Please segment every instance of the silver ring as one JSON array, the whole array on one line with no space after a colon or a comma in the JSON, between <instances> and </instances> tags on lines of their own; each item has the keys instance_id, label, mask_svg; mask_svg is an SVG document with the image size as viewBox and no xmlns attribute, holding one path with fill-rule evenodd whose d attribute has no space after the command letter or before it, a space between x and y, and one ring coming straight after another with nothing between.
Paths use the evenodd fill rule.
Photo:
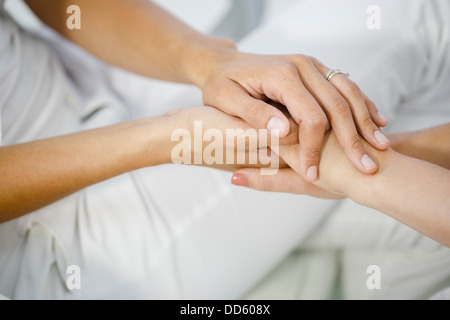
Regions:
<instances>
[{"instance_id":1,"label":"silver ring","mask_svg":"<svg viewBox=\"0 0 450 320\"><path fill-rule=\"evenodd\" d=\"M338 69L332 69L325 75L325 79L328 81L330 81L332 78L333 77L338 74L342 74L348 77L349 77L349 74L347 73L345 73Z\"/></svg>"}]
</instances>

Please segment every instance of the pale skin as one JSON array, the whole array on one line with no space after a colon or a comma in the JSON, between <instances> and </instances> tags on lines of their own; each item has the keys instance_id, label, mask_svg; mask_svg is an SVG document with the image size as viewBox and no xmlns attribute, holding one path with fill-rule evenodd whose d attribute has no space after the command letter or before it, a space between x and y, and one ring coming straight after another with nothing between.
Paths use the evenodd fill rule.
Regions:
<instances>
[{"instance_id":1,"label":"pale skin","mask_svg":"<svg viewBox=\"0 0 450 320\"><path fill-rule=\"evenodd\" d=\"M349 159L362 173L373 174L377 169L374 161L361 161L367 153L358 134L379 150L386 150L390 144L378 128L387 125L386 119L377 111L375 106L359 89L357 85L343 75L337 75L329 82L323 78L330 69L314 58L302 55L269 56L243 53L238 51L232 41L225 39L217 39L199 33L147 0L56 0L27 0L28 5L46 23L65 37L83 47L103 60L120 67L148 77L197 85L203 92L203 102L242 119L255 128L266 128L283 137L290 133L290 125L287 117L267 103L269 99L278 102L287 107L291 116L299 126L299 138L302 143L300 154L302 175L309 181L314 181L318 174L320 150L325 132L333 126L341 145ZM66 26L66 8L73 4L78 5L82 13L82 30L69 30Z\"/></svg>"},{"instance_id":2,"label":"pale skin","mask_svg":"<svg viewBox=\"0 0 450 320\"><path fill-rule=\"evenodd\" d=\"M450 145L450 123L441 126L411 133L396 134L391 136L392 148L386 151L379 151L364 142L372 158L377 162L379 169L375 175L369 176L362 174L349 164L338 143L336 136L332 131L326 138L321 155L321 175L314 184L307 183L296 171L300 166L295 155L299 146L280 146L279 155L291 168L281 169L279 174L274 176L261 176L252 169L242 169L237 171L232 178L234 184L245 186L259 190L305 194L327 198L348 197L361 204L378 210L443 244L450 247Z\"/></svg>"},{"instance_id":3,"label":"pale skin","mask_svg":"<svg viewBox=\"0 0 450 320\"><path fill-rule=\"evenodd\" d=\"M268 98L286 106L299 128L296 132L301 146L281 147L280 153L299 174L290 169L281 169L279 175L264 179L261 186L257 180L249 179L250 187L274 191L305 193L331 198L348 196L363 204L374 207L449 246L448 196L444 193L449 184L448 171L437 166L399 154L393 151L379 152L389 147L389 142L379 135L378 127L386 125L386 121L370 101L353 82L341 75L336 76L328 83L322 77L329 69L315 59L304 55L281 56L252 55L238 52L231 41L209 37L198 33L147 1L133 0L99 1L27 0L30 6L42 20L66 37L109 63L152 78L195 84L203 90L204 102L246 121L231 117L211 108L193 109L159 117L143 119L71 135L0 148L0 221L6 221L36 210L83 188L126 172L149 166L170 162L170 132L176 128L191 126L194 119L210 122L210 128L245 127L249 125L258 128L279 129L281 136L291 136L295 126L278 110L267 103ZM433 140L419 134L413 142L406 139L398 145L402 152L447 166L448 153L443 153L442 142L439 148L435 148L441 156L429 159L430 153L420 153L418 146L430 147L430 142L439 141L432 133ZM65 8L71 4L77 4L83 9L83 30L70 32L65 27ZM325 141L320 166L320 178L315 185L308 183L316 180L319 174L319 158L323 139L330 126L335 130ZM405 185L409 186L408 200L394 197ZM379 164L365 167L361 161L363 155L368 155ZM240 174L253 172L243 168ZM364 175L376 172L379 168L379 173L374 176ZM424 183L428 188L413 187ZM439 130L441 137L449 134ZM344 153L354 166L349 165ZM371 144L364 142L358 133ZM346 179L340 177L345 171ZM419 184L410 184L411 179ZM281 120L272 122L273 117Z\"/></svg>"},{"instance_id":4,"label":"pale skin","mask_svg":"<svg viewBox=\"0 0 450 320\"><path fill-rule=\"evenodd\" d=\"M148 77L196 85L202 90L205 103L245 121L243 125L267 129L285 138L296 132L303 146L299 155L302 174L307 181L315 181L318 175L320 149L326 131L333 126L343 149L356 168L365 174L373 174L378 169L373 161L364 164L361 160L367 153L358 132L377 149L384 150L389 147L389 141L376 133L380 133L379 126L386 126L386 120L380 115L372 102L345 76L337 75L328 83L323 76L329 69L314 58L302 55L266 56L239 52L232 41L210 37L197 32L147 0L26 0L28 4L41 20L61 34L105 61L122 68ZM181 127L179 121L171 121L183 115L192 124L194 120L201 120L208 115L178 113L178 115L156 117L46 140L0 148L0 221L6 221L36 210L83 188L131 170L168 162L165 150L171 147L169 131ZM82 30L68 30L66 26L66 7L76 4L82 10ZM269 98L286 106L295 122L291 122L281 111L268 103ZM300 123L299 130L291 128Z\"/></svg>"},{"instance_id":5,"label":"pale skin","mask_svg":"<svg viewBox=\"0 0 450 320\"><path fill-rule=\"evenodd\" d=\"M202 106L171 112L159 117L150 117L68 135L0 148L0 223L13 219L43 207L88 186L127 172L143 168L172 162L172 150L179 142L172 139L172 134L176 129L185 128L194 137L194 120L202 122L203 130L214 129L225 135L227 129L247 129L252 128L243 120L226 114L214 108ZM258 153L258 149L273 145L272 139L265 141L257 142L253 149L245 145L246 160L250 152ZM249 164L237 165L235 161L230 164L208 166L224 170L233 171ZM299 140L295 131L278 141L282 144L292 144ZM193 154L198 153L202 156L207 143L197 149L192 148ZM259 162L253 165L258 168L264 166ZM225 154L227 146L223 144L223 154ZM239 146L236 142L234 151ZM287 165L281 162L282 167Z\"/></svg>"}]
</instances>

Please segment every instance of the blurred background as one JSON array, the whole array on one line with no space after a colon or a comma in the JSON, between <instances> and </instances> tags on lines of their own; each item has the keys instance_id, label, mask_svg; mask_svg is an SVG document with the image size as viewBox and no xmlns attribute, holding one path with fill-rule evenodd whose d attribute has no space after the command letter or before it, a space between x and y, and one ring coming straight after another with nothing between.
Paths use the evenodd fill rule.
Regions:
<instances>
[{"instance_id":1,"label":"blurred background","mask_svg":"<svg viewBox=\"0 0 450 320\"><path fill-rule=\"evenodd\" d=\"M198 31L216 36L229 38L238 43L253 30L276 16L302 0L188 0L152 0ZM189 91L189 96L181 106L179 97L185 92L187 86L183 84L171 83L142 77L110 66L107 68L109 85L121 93L123 99L134 106L131 117L136 118L159 115L167 112L169 106L173 106L175 98L177 108L182 108L200 104L202 100L200 91L195 89ZM5 5L9 12L24 28L34 30L40 27L41 23L28 8L23 0L6 0ZM152 96L152 104L151 108L141 103L148 96ZM127 90L121 90L125 85ZM81 25L83 19L81 11Z\"/></svg>"},{"instance_id":2,"label":"blurred background","mask_svg":"<svg viewBox=\"0 0 450 320\"><path fill-rule=\"evenodd\" d=\"M302 0L216 0L212 1L208 0L154 0L152 1L169 11L193 27L202 32L220 36L228 37L238 41L254 28L286 9L292 4ZM22 0L6 0L6 6L11 13L23 26L32 28L40 24L39 22L24 4Z\"/></svg>"},{"instance_id":3,"label":"blurred background","mask_svg":"<svg viewBox=\"0 0 450 320\"><path fill-rule=\"evenodd\" d=\"M320 283L335 285L334 281L341 281L340 277L350 283L352 279L356 287L361 283L366 293L365 267L373 261L380 261L385 263L386 268L392 267L393 272L405 273L405 276L396 274L399 280L399 292L405 295L407 290L412 292L421 287L414 287L418 282L411 281L418 274L422 274L421 268L426 271L425 261L422 265L421 256L412 254L410 249L385 251L378 248L367 251L357 249L344 252L328 249L316 252L310 251L294 252L282 262L251 292L244 298L253 299L276 299L282 297L306 298L299 293L306 293L308 299L314 294L325 296L331 292L331 298L338 298L339 292L333 292L333 287L319 286ZM230 38L238 43L259 26L269 21L303 0L152 0L156 3L199 31L216 36ZM139 77L115 68L110 68L109 84L118 88L126 85L126 90L120 90L125 96L125 100L141 107L140 114L132 114L133 117L164 114L169 106L184 107L201 101L200 91L189 90L189 97L184 96L180 99L180 94L187 86ZM334 214L334 218L328 225L336 224L338 229L346 230L349 221L367 221L367 231L378 237L377 228L371 224L380 214L367 209L363 210L355 204L347 202ZM6 0L6 6L12 16L25 28L32 29L40 27L40 22L30 11L22 0ZM426 115L417 116L417 112L411 113L408 108L403 108L404 112L400 118L404 119L402 125L413 123L415 118L422 122ZM341 271L338 266L342 263L341 259L346 259L348 270ZM147 96L152 96L151 107L142 104ZM392 232L389 237L400 243L403 239ZM387 229L389 219L383 217L381 227ZM422 283L426 283L429 275L425 271ZM418 270L416 273L407 271L411 266ZM268 37L264 34L262 38L266 46ZM424 240L425 246L423 250L428 253L427 242ZM361 11L364 23L366 18L365 11ZM291 43L299 38L295 37L289 38ZM334 233L330 232L330 240L334 237ZM439 269L440 265L436 263L434 268ZM298 289L301 282L303 292ZM444 250L441 255L448 255ZM369 31L360 29L361 33ZM292 30L290 26L285 30Z\"/></svg>"}]
</instances>

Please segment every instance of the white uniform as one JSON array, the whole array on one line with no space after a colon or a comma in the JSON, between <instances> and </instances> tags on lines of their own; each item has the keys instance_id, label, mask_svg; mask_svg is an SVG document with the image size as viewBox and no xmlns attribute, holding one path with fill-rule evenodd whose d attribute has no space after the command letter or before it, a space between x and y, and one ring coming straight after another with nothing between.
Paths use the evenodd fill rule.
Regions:
<instances>
[{"instance_id":1,"label":"white uniform","mask_svg":"<svg viewBox=\"0 0 450 320\"><path fill-rule=\"evenodd\" d=\"M10 298L206 298L271 297L294 298L329 298L339 278L339 298L425 298L450 284L450 250L381 214L357 205L350 201L325 201L305 196L256 192L230 186L230 174L208 169L167 165L129 173L91 187L20 219L0 225L0 292ZM245 50L266 53L303 53L315 56L327 64L349 72L392 122L390 131L418 128L450 121L450 110L446 85L450 77L449 26L449 1L347 1L343 8L333 0L320 1L302 1L278 19L259 29L240 45ZM199 103L197 91L187 88L167 106L152 109L152 90L146 81L121 74L108 77L108 70L74 46L63 41L46 29L38 38L22 30L0 9L0 106L1 144L7 145L66 133L125 120L132 114L161 112L161 108L176 108ZM382 290L369 290L366 285L367 267L374 264L382 269ZM377 3L381 9L381 30L370 30L366 27L367 7ZM81 289L70 290L66 285L69 265L77 265L81 271ZM139 106L126 92L131 89L141 92ZM255 289L250 289L281 261L285 261ZM299 253L282 260L296 248Z\"/></svg>"}]
</instances>

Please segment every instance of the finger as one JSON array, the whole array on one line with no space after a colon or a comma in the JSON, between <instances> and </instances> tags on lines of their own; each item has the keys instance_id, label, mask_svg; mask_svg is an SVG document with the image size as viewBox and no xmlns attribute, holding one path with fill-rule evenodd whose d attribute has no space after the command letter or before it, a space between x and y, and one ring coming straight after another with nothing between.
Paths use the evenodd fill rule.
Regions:
<instances>
[{"instance_id":1,"label":"finger","mask_svg":"<svg viewBox=\"0 0 450 320\"><path fill-rule=\"evenodd\" d=\"M377 166L374 161L370 158L361 141L355 125L353 115L349 104L345 98L340 94L334 86L330 84L318 70L312 64L312 68L304 68L302 77L308 77L308 89L322 106L326 113L335 132L339 142L351 162L362 172L369 174L377 172ZM334 77L346 77L343 75L337 75Z\"/></svg>"},{"instance_id":2,"label":"finger","mask_svg":"<svg viewBox=\"0 0 450 320\"><path fill-rule=\"evenodd\" d=\"M267 129L272 134L281 137L288 135L290 129L287 117L278 109L261 100L255 99L242 87L239 84L232 82L219 94L223 97L218 97L217 101L227 101L226 105L221 106L221 109L230 114L239 117L255 128L260 129Z\"/></svg>"},{"instance_id":3,"label":"finger","mask_svg":"<svg viewBox=\"0 0 450 320\"><path fill-rule=\"evenodd\" d=\"M233 185L246 187L260 191L279 192L285 192L300 193L301 189L301 176L296 173L291 169L282 169L275 175L261 175L259 169L249 168L245 168L236 171L231 178L231 182ZM289 183L292 179L292 175L300 180L293 183Z\"/></svg>"},{"instance_id":4,"label":"finger","mask_svg":"<svg viewBox=\"0 0 450 320\"><path fill-rule=\"evenodd\" d=\"M290 193L297 194L306 194L321 198L338 199L342 197L340 196L329 192L319 187L305 181L300 174L289 168L279 170L276 175L261 175L259 169L245 168L236 171L232 176L231 181L233 185L245 187L261 191Z\"/></svg>"},{"instance_id":5,"label":"finger","mask_svg":"<svg viewBox=\"0 0 450 320\"><path fill-rule=\"evenodd\" d=\"M322 126L320 130L314 122L309 122L305 121L300 124L299 129L300 151L300 173L302 173L307 181L311 182L315 182L317 180L319 172L319 164L320 160L321 148L326 130L326 126Z\"/></svg>"},{"instance_id":6,"label":"finger","mask_svg":"<svg viewBox=\"0 0 450 320\"><path fill-rule=\"evenodd\" d=\"M279 155L279 159L288 166L295 171L300 174L303 172L302 165L300 161L298 161L298 156L301 151L300 146L301 145L298 144L294 145L280 145L275 152ZM306 182L312 179L308 179L304 178Z\"/></svg>"},{"instance_id":7,"label":"finger","mask_svg":"<svg viewBox=\"0 0 450 320\"><path fill-rule=\"evenodd\" d=\"M259 148L261 149L248 151L238 150L233 150L231 151L227 150L223 156L223 160L217 158L217 155L211 156L207 154L203 155L202 165L227 171L235 171L241 168L254 168L259 170L262 168L268 168L277 170L281 168L286 168L288 167L287 163L274 152L272 152L270 148Z\"/></svg>"},{"instance_id":8,"label":"finger","mask_svg":"<svg viewBox=\"0 0 450 320\"><path fill-rule=\"evenodd\" d=\"M340 75L332 78L330 82L346 100L349 104L356 126L359 132L371 145L380 150L386 150L390 145L389 139L380 131L379 127L375 124L367 106L363 96L358 86L352 81L345 76Z\"/></svg>"},{"instance_id":9,"label":"finger","mask_svg":"<svg viewBox=\"0 0 450 320\"><path fill-rule=\"evenodd\" d=\"M282 161L285 163L295 171L299 174L301 172L300 163L298 160L298 155L300 151L300 146L301 145L298 144L294 145L281 145L279 146L277 151L273 151L278 153L280 161Z\"/></svg>"},{"instance_id":10,"label":"finger","mask_svg":"<svg viewBox=\"0 0 450 320\"><path fill-rule=\"evenodd\" d=\"M288 135L283 138L280 138L279 141L279 145L294 145L299 143L299 128L296 122L290 117L289 116L290 127L290 131Z\"/></svg>"},{"instance_id":11,"label":"finger","mask_svg":"<svg viewBox=\"0 0 450 320\"><path fill-rule=\"evenodd\" d=\"M356 87L350 88L356 84L349 83L350 90L346 91L356 91L358 101L362 95L365 106L368 110L371 118L377 126L383 127L387 125L387 119L380 113L375 105L366 95L366 94ZM330 69L324 65L316 59L312 59L313 64L322 75L325 75ZM338 77L336 76L332 78L330 82L334 85L334 78L345 79L342 76ZM345 87L345 83L339 86L339 88Z\"/></svg>"},{"instance_id":12,"label":"finger","mask_svg":"<svg viewBox=\"0 0 450 320\"><path fill-rule=\"evenodd\" d=\"M376 124L380 127L384 127L388 124L388 120L387 119L380 111L372 101L362 92L361 93L362 95L369 112L371 117Z\"/></svg>"},{"instance_id":13,"label":"finger","mask_svg":"<svg viewBox=\"0 0 450 320\"><path fill-rule=\"evenodd\" d=\"M301 167L299 172L308 182L313 182L317 179L320 157L320 152L324 136L330 127L326 115L320 106L304 85L297 71L289 77L284 77L278 81L279 85L278 88L280 92L275 99L282 100L279 102L286 106L295 122L299 125L299 140L301 148L300 155L300 159Z\"/></svg>"}]
</instances>

